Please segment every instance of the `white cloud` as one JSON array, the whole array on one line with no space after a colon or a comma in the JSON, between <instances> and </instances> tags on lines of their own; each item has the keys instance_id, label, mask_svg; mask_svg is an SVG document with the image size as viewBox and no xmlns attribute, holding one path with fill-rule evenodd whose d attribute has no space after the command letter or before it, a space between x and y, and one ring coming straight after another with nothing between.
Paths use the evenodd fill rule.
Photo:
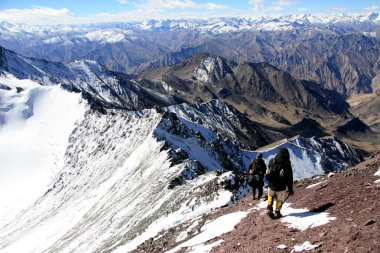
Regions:
<instances>
[{"instance_id":1,"label":"white cloud","mask_svg":"<svg viewBox=\"0 0 380 253\"><path fill-rule=\"evenodd\" d=\"M378 6L371 6L364 8L364 11L367 12L372 12L377 11L380 7Z\"/></svg>"},{"instance_id":2,"label":"white cloud","mask_svg":"<svg viewBox=\"0 0 380 253\"><path fill-rule=\"evenodd\" d=\"M306 8L301 7L301 8L296 9L300 12L306 12L309 10Z\"/></svg>"},{"instance_id":3,"label":"white cloud","mask_svg":"<svg viewBox=\"0 0 380 253\"><path fill-rule=\"evenodd\" d=\"M154 11L160 10L181 9L225 9L229 7L225 5L220 5L213 3L198 4L191 0L145 0L138 3L136 5L137 7L146 10L156 10Z\"/></svg>"},{"instance_id":4,"label":"white cloud","mask_svg":"<svg viewBox=\"0 0 380 253\"><path fill-rule=\"evenodd\" d=\"M297 4L297 2L295 2L284 0L279 0L273 3L275 4L272 5L277 6L292 6Z\"/></svg>"},{"instance_id":5,"label":"white cloud","mask_svg":"<svg viewBox=\"0 0 380 253\"><path fill-rule=\"evenodd\" d=\"M268 6L268 11L282 11L283 9L283 7L279 6L270 6L269 8Z\"/></svg>"},{"instance_id":6,"label":"white cloud","mask_svg":"<svg viewBox=\"0 0 380 253\"><path fill-rule=\"evenodd\" d=\"M266 9L270 12L274 12L283 11L284 9L284 7L289 7L297 4L298 3L294 1L282 0L277 0L273 2L272 2L271 6L270 6Z\"/></svg>"},{"instance_id":7,"label":"white cloud","mask_svg":"<svg viewBox=\"0 0 380 253\"><path fill-rule=\"evenodd\" d=\"M2 20L13 23L20 23L37 24L42 21L47 24L54 24L64 22L68 19L73 18L72 14L69 10L65 8L59 9L55 9L44 7L37 7L30 9L6 9L0 12L0 20Z\"/></svg>"},{"instance_id":8,"label":"white cloud","mask_svg":"<svg viewBox=\"0 0 380 253\"><path fill-rule=\"evenodd\" d=\"M341 5L343 6L337 6L333 7L333 9L332 10L336 12L344 12L348 10L348 7L346 6Z\"/></svg>"},{"instance_id":9,"label":"white cloud","mask_svg":"<svg viewBox=\"0 0 380 253\"><path fill-rule=\"evenodd\" d=\"M229 7L225 5L219 5L212 3L207 3L203 5L207 8L205 9L212 9L216 10L221 9L226 9Z\"/></svg>"},{"instance_id":10,"label":"white cloud","mask_svg":"<svg viewBox=\"0 0 380 253\"><path fill-rule=\"evenodd\" d=\"M138 3L140 4L135 4L137 8L134 10L115 13L100 13L89 16L76 16L68 8L56 9L45 7L37 7L29 9L10 9L0 10L0 21L6 21L12 23L23 23L31 25L79 24L86 23L114 22L133 21L138 21L150 19L169 19L192 18L197 18L214 17L239 15L238 11L233 12L228 10L228 6L211 3L198 4L191 0L143 0ZM118 0L120 4L121 2L127 3L127 0ZM177 11L171 11L174 9L181 9ZM129 5L133 2L129 1Z\"/></svg>"},{"instance_id":11,"label":"white cloud","mask_svg":"<svg viewBox=\"0 0 380 253\"><path fill-rule=\"evenodd\" d=\"M263 2L265 1L263 0L249 0L248 3L252 6L253 10L262 10L264 7Z\"/></svg>"},{"instance_id":12,"label":"white cloud","mask_svg":"<svg viewBox=\"0 0 380 253\"><path fill-rule=\"evenodd\" d=\"M117 1L121 4L127 4L130 2L127 0L119 0Z\"/></svg>"}]
</instances>

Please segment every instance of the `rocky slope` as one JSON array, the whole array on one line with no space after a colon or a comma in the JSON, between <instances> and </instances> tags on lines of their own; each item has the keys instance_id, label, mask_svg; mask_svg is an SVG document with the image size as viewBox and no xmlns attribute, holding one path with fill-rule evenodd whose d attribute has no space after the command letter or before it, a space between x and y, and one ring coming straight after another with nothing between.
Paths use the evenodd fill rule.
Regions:
<instances>
[{"instance_id":1,"label":"rocky slope","mask_svg":"<svg viewBox=\"0 0 380 253\"><path fill-rule=\"evenodd\" d=\"M353 94L373 92L378 89L377 73L379 58L379 42L377 38L357 33L342 33L325 29L306 28L293 31L261 32L256 31L236 34L224 39L218 38L207 40L176 54L171 63L176 63L176 59L184 59L189 56L189 52L206 52L240 62L248 61L253 62L267 62L290 73L298 78L310 80L323 84L325 88L333 89L346 96ZM161 64L165 64L168 60L163 63L161 59ZM153 63L155 67L159 63ZM184 57L180 58L181 53Z\"/></svg>"},{"instance_id":2,"label":"rocky slope","mask_svg":"<svg viewBox=\"0 0 380 253\"><path fill-rule=\"evenodd\" d=\"M366 97L364 97L360 99L351 105L350 112L354 115L355 115L361 119L370 126L375 126L380 124L380 96L375 94L371 94Z\"/></svg>"},{"instance_id":3,"label":"rocky slope","mask_svg":"<svg viewBox=\"0 0 380 253\"><path fill-rule=\"evenodd\" d=\"M343 252L375 252L379 245L376 235L380 232L378 223L380 218L378 211L379 206L378 202L368 200L375 199L380 190L379 178L380 174L380 154L373 156L365 162L341 172L302 180L296 183L295 195L289 198L282 211L285 216L278 220L271 220L265 213L265 202L253 201L251 196L242 199L229 206L209 212L205 215L181 225L167 232L160 237L148 240L134 252L196 252L200 250L207 252ZM239 221L223 233L224 228L228 226L228 222L221 223L224 217L231 219L240 214ZM206 224L219 224L217 233ZM202 235L204 231L214 234L209 237Z\"/></svg>"},{"instance_id":4,"label":"rocky slope","mask_svg":"<svg viewBox=\"0 0 380 253\"><path fill-rule=\"evenodd\" d=\"M307 111L312 115L344 114L347 113L348 105L338 94L322 88L317 84L312 82L296 79L287 73L278 69L271 65L264 63L255 64L251 63L238 64L235 62L226 60L225 58L213 56L205 53L200 53L180 63L167 67L156 68L147 70L140 74L139 78L161 83L170 87L170 94L176 94L188 101L208 100L214 98L222 99L231 103L238 107L246 105L245 111L249 113L260 114L259 108L256 106L258 102L267 110L272 111L272 117L276 113L280 116L278 121L283 121L281 117L289 117L290 110L284 110L289 115L284 115L281 111L280 107L287 106ZM240 108L243 112L245 108Z\"/></svg>"}]
</instances>

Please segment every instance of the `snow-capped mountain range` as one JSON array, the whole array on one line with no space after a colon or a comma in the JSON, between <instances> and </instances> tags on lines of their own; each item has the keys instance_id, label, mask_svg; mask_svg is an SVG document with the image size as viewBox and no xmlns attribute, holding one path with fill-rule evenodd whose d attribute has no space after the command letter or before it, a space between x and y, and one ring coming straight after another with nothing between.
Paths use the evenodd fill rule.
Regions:
<instances>
[{"instance_id":1,"label":"snow-capped mountain range","mask_svg":"<svg viewBox=\"0 0 380 253\"><path fill-rule=\"evenodd\" d=\"M112 44L120 42L140 40L144 33L151 32L164 32L180 30L185 30L209 34L225 34L249 31L286 31L308 27L325 28L339 31L358 32L364 32L368 35L374 35L380 24L380 15L376 13L369 14L345 14L324 16L322 15L312 15L308 14L302 15L268 16L244 18L225 18L178 20L150 20L137 22L113 23L100 23L77 25L58 25L30 26L26 24L13 24L6 22L0 22L0 42L9 48L8 43L27 44L30 46L63 44L67 46L78 43L107 43Z\"/></svg>"},{"instance_id":2,"label":"snow-capped mountain range","mask_svg":"<svg viewBox=\"0 0 380 253\"><path fill-rule=\"evenodd\" d=\"M109 23L77 25L31 26L23 24L0 23L0 45L22 55L57 62L69 63L75 61L88 60L95 61L113 71L136 74L153 67L167 66L178 63L201 52L205 52L240 63L247 62L266 62L290 73L300 79L312 80L329 89L335 90L346 96L358 93L375 92L378 88L378 77L380 25L378 13L361 15L334 15L328 16L298 15L252 18L225 18L198 20L155 20L125 23Z\"/></svg>"},{"instance_id":3,"label":"snow-capped mountain range","mask_svg":"<svg viewBox=\"0 0 380 253\"><path fill-rule=\"evenodd\" d=\"M187 19L177 20L151 20L135 22L128 22L100 23L77 25L29 26L25 24L12 24L5 22L0 22L1 36L4 38L8 37L27 36L41 37L44 43L49 44L56 43L66 38L63 36L81 38L96 41L102 41L110 43L115 43L123 40L129 37L133 39L133 32L154 31L169 31L179 29L191 29L197 31L216 34L255 30L275 31L276 30L289 30L297 28L312 26L323 27L333 26L345 30L369 31L377 27L380 22L380 18L379 13L372 13L368 14L350 14L328 15L316 15L306 14L274 16L269 16L238 18Z\"/></svg>"}]
</instances>

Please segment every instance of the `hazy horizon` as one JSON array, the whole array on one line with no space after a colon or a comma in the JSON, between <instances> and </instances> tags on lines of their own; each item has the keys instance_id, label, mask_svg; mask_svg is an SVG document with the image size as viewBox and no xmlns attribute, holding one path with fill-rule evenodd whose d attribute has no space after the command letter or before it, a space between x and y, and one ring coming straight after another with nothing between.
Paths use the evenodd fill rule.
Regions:
<instances>
[{"instance_id":1,"label":"hazy horizon","mask_svg":"<svg viewBox=\"0 0 380 253\"><path fill-rule=\"evenodd\" d=\"M11 23L23 23L31 25L78 24L113 22L126 22L156 19L164 20L167 19L202 19L222 17L252 17L286 15L297 14L327 15L338 14L366 14L379 11L380 7L378 1L373 0L355 1L331 1L323 0L319 1L299 0L247 0L234 2L222 0L114 0L105 2L99 0L91 1L87 0L81 1L68 0L64 1L49 1L45 0L41 1L31 0L16 0L12 1L2 1L0 4L0 21L5 21Z\"/></svg>"}]
</instances>

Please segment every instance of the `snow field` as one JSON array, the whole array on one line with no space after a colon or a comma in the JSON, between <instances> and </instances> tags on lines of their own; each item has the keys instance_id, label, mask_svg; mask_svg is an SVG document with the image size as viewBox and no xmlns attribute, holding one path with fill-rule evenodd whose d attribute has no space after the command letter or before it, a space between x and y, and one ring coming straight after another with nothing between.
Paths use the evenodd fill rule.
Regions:
<instances>
[{"instance_id":1,"label":"snow field","mask_svg":"<svg viewBox=\"0 0 380 253\"><path fill-rule=\"evenodd\" d=\"M77 122L81 121L87 108L87 103L81 99L81 95L65 91L59 86L43 86L30 80L20 80L10 76L0 76L0 83L8 86L11 90L0 90L0 191L7 194L0 194L0 226L47 191L49 185L54 175L62 165L65 151L69 141L69 136Z\"/></svg>"}]
</instances>

